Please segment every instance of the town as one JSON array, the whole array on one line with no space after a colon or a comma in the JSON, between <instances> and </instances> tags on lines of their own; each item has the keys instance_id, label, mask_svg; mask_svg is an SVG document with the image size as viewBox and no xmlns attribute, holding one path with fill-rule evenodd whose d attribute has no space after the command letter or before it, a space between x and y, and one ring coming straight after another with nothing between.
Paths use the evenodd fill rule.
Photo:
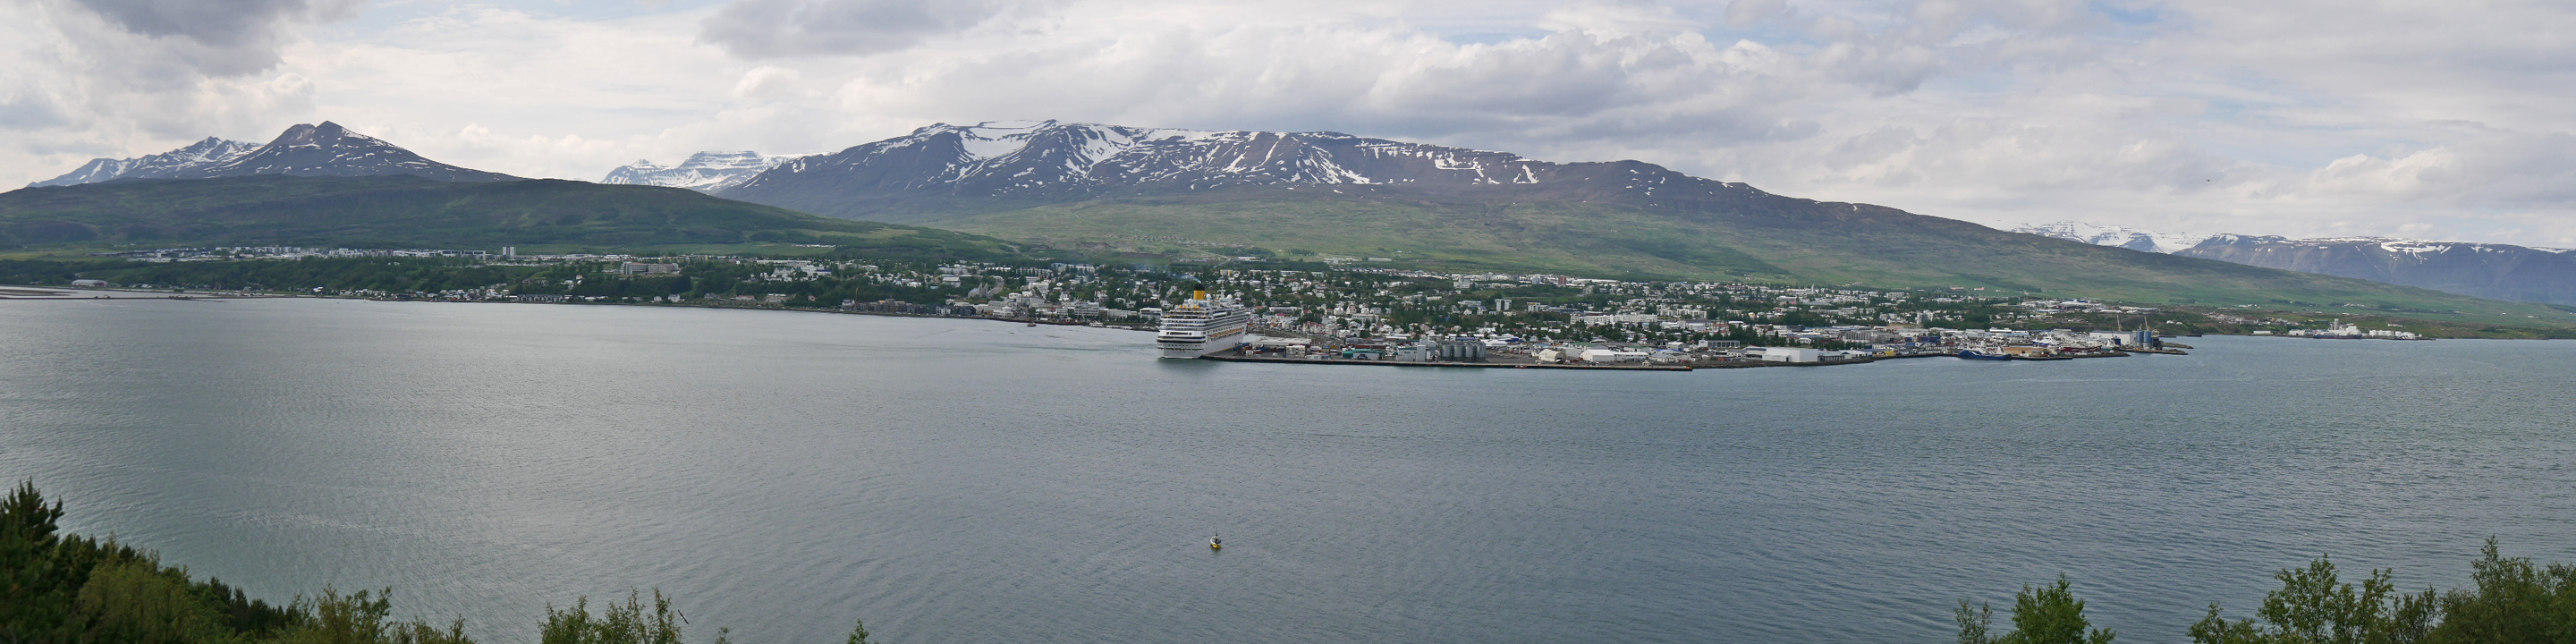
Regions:
<instances>
[{"instance_id":1,"label":"town","mask_svg":"<svg viewBox=\"0 0 2576 644\"><path fill-rule=\"evenodd\" d=\"M1588 278L1546 274L1456 274L1314 263L1280 266L1257 262L1137 264L917 260L893 257L648 256L470 251L271 247L149 249L105 254L140 266L113 272L131 289L230 289L238 292L399 300L623 304L784 309L892 315L954 317L1151 330L1168 311L1197 295L1247 311L1251 338L1211 358L1342 363L1665 368L1848 364L1900 357L1953 356L2046 360L2182 352L2158 332L2196 335L2210 318L2197 313L1964 288L1884 289ZM2344 326L2279 330L2283 336L2413 338L2411 333Z\"/></svg>"}]
</instances>

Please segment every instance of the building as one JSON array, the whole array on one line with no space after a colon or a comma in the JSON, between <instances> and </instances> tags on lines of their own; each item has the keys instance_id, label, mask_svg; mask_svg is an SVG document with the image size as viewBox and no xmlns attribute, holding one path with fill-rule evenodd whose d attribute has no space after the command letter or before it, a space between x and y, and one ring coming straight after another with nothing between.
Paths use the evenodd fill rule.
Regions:
<instances>
[{"instance_id":1,"label":"building","mask_svg":"<svg viewBox=\"0 0 2576 644\"><path fill-rule=\"evenodd\" d=\"M1453 339L1439 342L1435 347L1434 351L1437 358L1442 361L1461 362L1481 361L1485 358L1484 343L1474 339Z\"/></svg>"},{"instance_id":2,"label":"building","mask_svg":"<svg viewBox=\"0 0 2576 644\"><path fill-rule=\"evenodd\" d=\"M1809 348L1765 347L1762 354L1762 359L1767 361L1801 363L1806 362L1817 362L1821 357L1823 352L1819 349Z\"/></svg>"},{"instance_id":3,"label":"building","mask_svg":"<svg viewBox=\"0 0 2576 644\"><path fill-rule=\"evenodd\" d=\"M1649 356L1648 352L1638 351L1628 351L1608 349L1586 349L1581 352L1581 359L1586 362L1609 364L1639 362L1645 361Z\"/></svg>"}]
</instances>

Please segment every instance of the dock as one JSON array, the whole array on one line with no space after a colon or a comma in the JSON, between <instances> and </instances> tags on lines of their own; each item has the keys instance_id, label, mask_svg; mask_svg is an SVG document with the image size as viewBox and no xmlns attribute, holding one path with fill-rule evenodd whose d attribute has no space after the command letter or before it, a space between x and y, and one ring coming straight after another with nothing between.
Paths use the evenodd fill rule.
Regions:
<instances>
[{"instance_id":1,"label":"dock","mask_svg":"<svg viewBox=\"0 0 2576 644\"><path fill-rule=\"evenodd\" d=\"M1689 365L1630 364L1589 365L1585 364L1555 364L1531 362L1455 362L1431 361L1423 362L1388 360L1363 360L1332 358L1249 356L1228 352L1203 355L1198 359L1234 362L1352 365L1419 367L1553 369L1631 371L1692 371L1696 367Z\"/></svg>"}]
</instances>

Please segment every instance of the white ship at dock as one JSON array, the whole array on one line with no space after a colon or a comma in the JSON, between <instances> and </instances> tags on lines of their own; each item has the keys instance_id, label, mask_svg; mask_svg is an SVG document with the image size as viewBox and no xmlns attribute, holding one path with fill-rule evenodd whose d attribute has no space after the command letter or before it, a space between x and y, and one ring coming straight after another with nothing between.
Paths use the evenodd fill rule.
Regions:
<instances>
[{"instance_id":1,"label":"white ship at dock","mask_svg":"<svg viewBox=\"0 0 2576 644\"><path fill-rule=\"evenodd\" d=\"M1163 312L1156 340L1163 359L1192 359L1233 348L1242 344L1250 321L1250 311L1234 303L1212 300L1201 290L1188 302Z\"/></svg>"}]
</instances>

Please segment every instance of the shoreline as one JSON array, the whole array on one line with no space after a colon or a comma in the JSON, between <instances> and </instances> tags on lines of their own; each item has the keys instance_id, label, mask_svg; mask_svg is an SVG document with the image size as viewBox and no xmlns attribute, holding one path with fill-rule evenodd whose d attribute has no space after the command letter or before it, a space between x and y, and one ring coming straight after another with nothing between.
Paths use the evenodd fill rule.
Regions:
<instances>
[{"instance_id":1,"label":"shoreline","mask_svg":"<svg viewBox=\"0 0 2576 644\"><path fill-rule=\"evenodd\" d=\"M1687 371L1787 367L1822 367L1867 364L1888 360L1919 358L1957 358L1954 353L1926 353L1803 362L1755 360L1734 360L1710 363L1674 364L1577 364L1525 362L1490 362L1363 360L1335 358L1299 358L1244 355L1233 350L1201 356L1197 359L1227 362L1445 368L1602 370L1611 371ZM2083 359L2131 357L2129 350L2101 353L2042 358L2014 358L2010 361L2035 361L2048 362ZM2189 355L2178 351L2153 351L2178 355Z\"/></svg>"}]
</instances>

